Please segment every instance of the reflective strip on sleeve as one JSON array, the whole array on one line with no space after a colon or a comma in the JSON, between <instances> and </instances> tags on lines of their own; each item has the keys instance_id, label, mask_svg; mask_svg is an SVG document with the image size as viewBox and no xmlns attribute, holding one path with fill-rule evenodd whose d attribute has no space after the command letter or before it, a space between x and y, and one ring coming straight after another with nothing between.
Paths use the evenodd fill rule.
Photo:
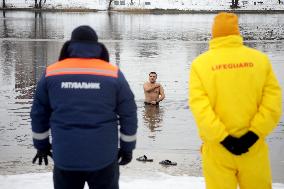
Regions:
<instances>
[{"instance_id":1,"label":"reflective strip on sleeve","mask_svg":"<svg viewBox=\"0 0 284 189\"><path fill-rule=\"evenodd\" d=\"M132 142L136 141L136 134L134 135L126 135L122 133L120 133L120 137L122 141L127 142Z\"/></svg>"},{"instance_id":2,"label":"reflective strip on sleeve","mask_svg":"<svg viewBox=\"0 0 284 189\"><path fill-rule=\"evenodd\" d=\"M47 131L42 133L37 133L33 132L32 135L33 133L33 139L39 140L43 140L49 137L50 130Z\"/></svg>"}]
</instances>

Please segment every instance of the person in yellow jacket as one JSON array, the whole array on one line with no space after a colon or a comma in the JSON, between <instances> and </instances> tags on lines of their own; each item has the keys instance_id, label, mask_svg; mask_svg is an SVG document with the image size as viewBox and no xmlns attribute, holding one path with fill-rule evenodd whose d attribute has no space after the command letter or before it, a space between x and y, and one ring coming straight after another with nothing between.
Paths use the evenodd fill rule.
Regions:
<instances>
[{"instance_id":1,"label":"person in yellow jacket","mask_svg":"<svg viewBox=\"0 0 284 189\"><path fill-rule=\"evenodd\" d=\"M189 105L197 124L200 136L203 142L202 153L202 165L207 189L235 189L239 186L240 189L272 189L272 182L268 147L265 141L266 136L276 127L281 115L282 108L281 105L281 89L275 76L272 69L271 64L267 56L261 52L243 45L243 40L239 32L238 17L232 13L220 12L214 19L212 30L212 38L209 43L209 50L199 56L192 62L190 70L189 91Z\"/></svg>"}]
</instances>

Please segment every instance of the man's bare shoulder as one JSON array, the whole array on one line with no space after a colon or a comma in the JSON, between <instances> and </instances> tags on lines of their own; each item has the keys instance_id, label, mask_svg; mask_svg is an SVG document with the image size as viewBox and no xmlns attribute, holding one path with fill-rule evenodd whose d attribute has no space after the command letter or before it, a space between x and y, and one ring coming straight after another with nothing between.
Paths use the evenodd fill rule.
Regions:
<instances>
[{"instance_id":1,"label":"man's bare shoulder","mask_svg":"<svg viewBox=\"0 0 284 189\"><path fill-rule=\"evenodd\" d=\"M143 85L144 90L145 92L148 91L151 86L150 82L145 82Z\"/></svg>"},{"instance_id":2,"label":"man's bare shoulder","mask_svg":"<svg viewBox=\"0 0 284 189\"><path fill-rule=\"evenodd\" d=\"M150 84L150 82L146 82L142 85L145 86L149 86Z\"/></svg>"},{"instance_id":3,"label":"man's bare shoulder","mask_svg":"<svg viewBox=\"0 0 284 189\"><path fill-rule=\"evenodd\" d=\"M156 83L157 88L158 87L162 87L163 86L159 83Z\"/></svg>"}]
</instances>

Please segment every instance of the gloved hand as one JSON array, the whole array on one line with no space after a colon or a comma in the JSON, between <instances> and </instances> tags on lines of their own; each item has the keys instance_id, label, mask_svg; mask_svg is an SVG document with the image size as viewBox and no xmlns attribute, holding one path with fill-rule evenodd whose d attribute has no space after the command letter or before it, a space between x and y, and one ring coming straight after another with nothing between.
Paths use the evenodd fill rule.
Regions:
<instances>
[{"instance_id":1,"label":"gloved hand","mask_svg":"<svg viewBox=\"0 0 284 189\"><path fill-rule=\"evenodd\" d=\"M43 164L42 163L43 158L44 160L45 165L48 165L48 157L49 155L52 159L52 155L51 148L48 149L40 150L38 150L36 155L33 159L32 163L34 164L37 160L38 158L39 160L39 165Z\"/></svg>"},{"instance_id":2,"label":"gloved hand","mask_svg":"<svg viewBox=\"0 0 284 189\"><path fill-rule=\"evenodd\" d=\"M123 149L119 149L118 156L118 161L119 165L125 165L131 162L132 158L132 151L129 152L125 151L121 150Z\"/></svg>"},{"instance_id":3,"label":"gloved hand","mask_svg":"<svg viewBox=\"0 0 284 189\"><path fill-rule=\"evenodd\" d=\"M244 147L242 148L246 148L249 149L252 145L256 144L255 143L259 138L254 132L250 131L247 132L247 133L243 135L240 139L241 145Z\"/></svg>"},{"instance_id":4,"label":"gloved hand","mask_svg":"<svg viewBox=\"0 0 284 189\"><path fill-rule=\"evenodd\" d=\"M244 146L240 139L232 136L230 135L226 137L221 143L226 149L235 155L240 155L244 153L248 152L248 148L245 147L247 146Z\"/></svg>"}]
</instances>

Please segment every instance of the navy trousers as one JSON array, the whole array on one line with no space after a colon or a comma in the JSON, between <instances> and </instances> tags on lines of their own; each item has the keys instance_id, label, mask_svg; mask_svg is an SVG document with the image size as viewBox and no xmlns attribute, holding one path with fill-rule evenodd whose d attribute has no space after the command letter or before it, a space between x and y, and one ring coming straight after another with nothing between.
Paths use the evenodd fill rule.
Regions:
<instances>
[{"instance_id":1,"label":"navy trousers","mask_svg":"<svg viewBox=\"0 0 284 189\"><path fill-rule=\"evenodd\" d=\"M55 166L54 167L53 173L54 189L83 189L86 181L90 189L119 189L119 183L118 185L119 177L119 167L117 161L115 161L115 162L104 168L100 170L94 171L69 171L60 169Z\"/></svg>"}]
</instances>

